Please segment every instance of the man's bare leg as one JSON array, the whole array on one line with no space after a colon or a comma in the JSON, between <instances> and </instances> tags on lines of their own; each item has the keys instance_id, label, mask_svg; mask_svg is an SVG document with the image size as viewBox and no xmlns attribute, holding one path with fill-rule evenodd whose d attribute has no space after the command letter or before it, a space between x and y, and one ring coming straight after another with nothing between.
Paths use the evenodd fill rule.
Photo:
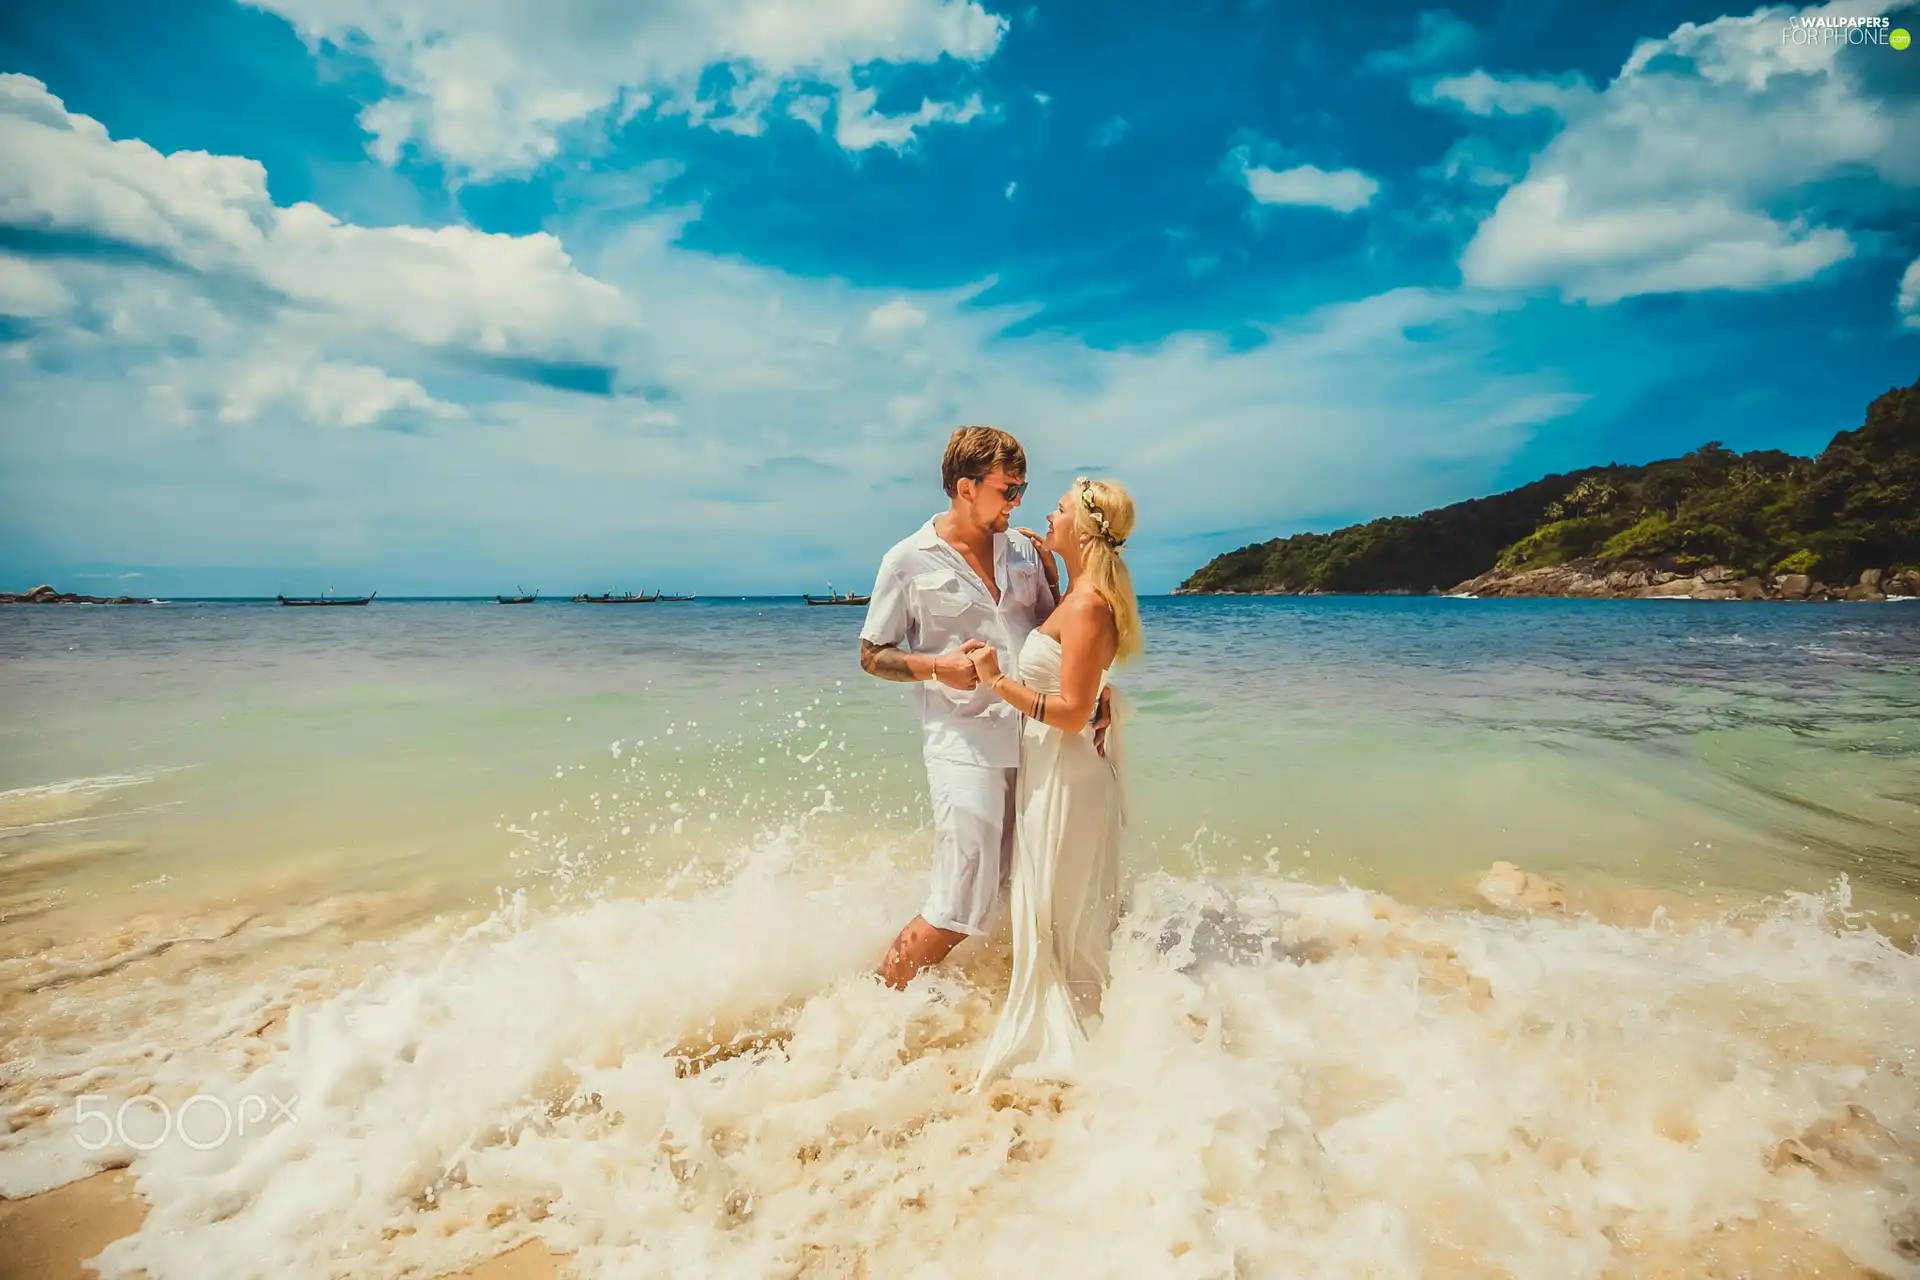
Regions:
<instances>
[{"instance_id":1,"label":"man's bare leg","mask_svg":"<svg viewBox=\"0 0 1920 1280\"><path fill-rule=\"evenodd\" d=\"M917 915L901 931L888 950L877 972L887 985L896 989L904 989L922 969L940 962L969 934L938 928Z\"/></svg>"}]
</instances>

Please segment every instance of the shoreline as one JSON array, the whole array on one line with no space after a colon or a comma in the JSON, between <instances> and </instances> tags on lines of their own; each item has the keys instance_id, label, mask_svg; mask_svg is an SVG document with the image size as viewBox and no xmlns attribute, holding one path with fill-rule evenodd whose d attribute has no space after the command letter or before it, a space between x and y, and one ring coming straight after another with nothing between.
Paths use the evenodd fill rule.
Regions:
<instances>
[{"instance_id":1,"label":"shoreline","mask_svg":"<svg viewBox=\"0 0 1920 1280\"><path fill-rule=\"evenodd\" d=\"M1421 592L1401 591L1297 591L1276 589L1242 590L1221 589L1170 593L1169 598L1191 599L1206 598L1316 598L1339 599L1401 598L1446 599L1540 599L1630 602L1649 600L1714 603L1786 605L1811 604L1899 604L1920 601L1920 596L1893 595L1864 599L1826 598L1815 600L1786 600L1775 598L1744 599L1705 595L1612 595L1588 593L1544 593L1494 592L1484 594L1462 590Z\"/></svg>"},{"instance_id":2,"label":"shoreline","mask_svg":"<svg viewBox=\"0 0 1920 1280\"><path fill-rule=\"evenodd\" d=\"M1423 596L1445 598L1520 598L1684 600L1753 603L1897 603L1920 598L1920 573L1866 570L1848 585L1831 585L1805 574L1770 576L1743 574L1722 565L1687 572L1659 563L1627 562L1604 569L1588 560L1516 571L1494 569L1444 590L1298 591L1285 588L1173 590L1174 596Z\"/></svg>"},{"instance_id":3,"label":"shoreline","mask_svg":"<svg viewBox=\"0 0 1920 1280\"><path fill-rule=\"evenodd\" d=\"M127 596L105 597L58 592L48 588L37 588L28 593L0 593L0 605L159 605L167 602L158 598L131 597Z\"/></svg>"}]
</instances>

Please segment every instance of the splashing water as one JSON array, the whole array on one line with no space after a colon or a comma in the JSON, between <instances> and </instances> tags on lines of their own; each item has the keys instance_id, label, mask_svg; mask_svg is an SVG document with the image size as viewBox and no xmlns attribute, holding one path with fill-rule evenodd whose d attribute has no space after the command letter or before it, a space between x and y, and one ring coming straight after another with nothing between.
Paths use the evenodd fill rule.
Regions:
<instances>
[{"instance_id":1,"label":"splashing water","mask_svg":"<svg viewBox=\"0 0 1920 1280\"><path fill-rule=\"evenodd\" d=\"M791 839L770 841L699 891L528 912L522 899L454 939L400 941L363 978L288 1012L271 1052L250 1063L232 1053L244 1019L153 1073L159 1092L297 1098L294 1119L202 1151L167 1141L135 1165L152 1216L102 1258L107 1277L434 1274L536 1236L571 1254L580 1274L851 1274L941 1266L974 1274L1514 1276L1633 1274L1909 1274L1920 1251L1920 962L1851 919L1847 885L1694 927L1415 909L1381 895L1257 876L1209 883L1156 875L1137 881L1115 954L1115 978L1081 1078L1065 1085L1015 1079L982 1096L966 1092L1006 977L998 947L982 945L901 995L860 974L917 899L918 880L877 856L851 867Z\"/></svg>"},{"instance_id":2,"label":"splashing water","mask_svg":"<svg viewBox=\"0 0 1920 1280\"><path fill-rule=\"evenodd\" d=\"M1737 633L1684 635L1685 680L1546 628L1567 664L1473 668L1437 642L1348 670L1259 650L1273 687L1233 684L1254 646L1240 614L1220 610L1173 634L1174 666L1130 676L1143 823L1130 834L1131 893L1099 1026L1078 1079L968 1089L1006 983L1004 938L970 944L903 994L866 974L924 890L925 836L913 741L890 689L834 681L845 636L777 681L756 675L675 699L623 672L634 691L603 703L570 686L545 719L455 689L231 710L234 737L162 726L151 735L203 769L162 776L151 761L90 758L85 732L49 740L94 787L20 789L27 821L75 824L5 838L0 878L33 913L0 938L0 1014L7 1022L0 1194L20 1195L128 1161L151 1216L99 1259L107 1277L434 1276L537 1237L583 1276L915 1274L1470 1276L1911 1275L1920 1264L1920 964L1910 952L1915 706L1885 626L1839 647L1802 634L1813 615L1744 614ZM83 1148L77 1102L137 1098L245 1115L249 1098L288 1104L215 1144L141 1134ZM286 848L315 825L303 793L366 813L367 852L296 879ZM1730 652L1826 663L1799 687L1755 692L1771 667L1720 677ZM220 845L240 872L212 878L157 848ZM670 668L684 687L740 656L704 650ZM215 803L262 792L268 838ZM95 891L121 907L109 927L67 923ZM398 844L445 849L374 877ZM1692 610L1634 625L1686 629ZM610 650L562 653L574 673Z\"/></svg>"}]
</instances>

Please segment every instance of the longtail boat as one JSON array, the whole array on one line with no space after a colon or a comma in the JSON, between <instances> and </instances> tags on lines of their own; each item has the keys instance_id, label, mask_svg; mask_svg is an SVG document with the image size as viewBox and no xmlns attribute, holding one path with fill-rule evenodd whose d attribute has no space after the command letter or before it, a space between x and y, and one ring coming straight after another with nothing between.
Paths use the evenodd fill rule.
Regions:
<instances>
[{"instance_id":1,"label":"longtail boat","mask_svg":"<svg viewBox=\"0 0 1920 1280\"><path fill-rule=\"evenodd\" d=\"M869 604L871 595L857 595L849 593L840 595L829 594L826 598L809 595L802 596L805 604L811 606L844 605L856 605L863 606Z\"/></svg>"},{"instance_id":2,"label":"longtail boat","mask_svg":"<svg viewBox=\"0 0 1920 1280\"><path fill-rule=\"evenodd\" d=\"M377 595L377 591L367 596L351 598L327 596L303 598L280 595L276 597L280 605L291 607L335 607L366 606Z\"/></svg>"},{"instance_id":3,"label":"longtail boat","mask_svg":"<svg viewBox=\"0 0 1920 1280\"><path fill-rule=\"evenodd\" d=\"M660 602L686 602L694 600L696 596L691 594L687 595L673 596L662 595L656 592L654 599Z\"/></svg>"},{"instance_id":4,"label":"longtail boat","mask_svg":"<svg viewBox=\"0 0 1920 1280\"><path fill-rule=\"evenodd\" d=\"M538 595L537 589L535 593L510 596L495 596L498 604L527 604L536 602Z\"/></svg>"},{"instance_id":5,"label":"longtail boat","mask_svg":"<svg viewBox=\"0 0 1920 1280\"><path fill-rule=\"evenodd\" d=\"M623 595L605 594L598 596L583 594L572 597L572 602L577 603L604 604L631 604L654 603L660 599L658 592L651 596L628 593Z\"/></svg>"}]
</instances>

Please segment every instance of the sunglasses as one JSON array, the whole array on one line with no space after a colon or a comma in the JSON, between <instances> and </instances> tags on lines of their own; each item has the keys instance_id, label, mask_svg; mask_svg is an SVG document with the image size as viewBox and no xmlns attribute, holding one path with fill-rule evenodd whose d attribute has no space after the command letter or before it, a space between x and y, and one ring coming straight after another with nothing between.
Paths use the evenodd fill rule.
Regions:
<instances>
[{"instance_id":1,"label":"sunglasses","mask_svg":"<svg viewBox=\"0 0 1920 1280\"><path fill-rule=\"evenodd\" d=\"M1029 482L1025 481L1018 482L1006 481L1003 485L1002 495L1004 500L1010 502L1016 502L1020 500L1029 487ZM983 479L975 478L975 484L984 484Z\"/></svg>"}]
</instances>

